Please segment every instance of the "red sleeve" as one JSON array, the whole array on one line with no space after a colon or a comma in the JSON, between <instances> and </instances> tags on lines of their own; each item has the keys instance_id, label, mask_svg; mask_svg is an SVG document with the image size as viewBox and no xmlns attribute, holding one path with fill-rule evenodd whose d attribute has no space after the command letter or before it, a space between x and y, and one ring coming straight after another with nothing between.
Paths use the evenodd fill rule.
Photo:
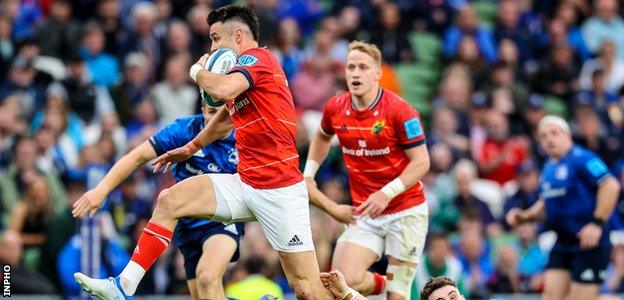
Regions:
<instances>
[{"instance_id":1,"label":"red sleeve","mask_svg":"<svg viewBox=\"0 0 624 300\"><path fill-rule=\"evenodd\" d=\"M333 114L333 110L332 108L333 104L335 101L335 97L329 99L325 105L321 121L321 127L320 125L321 132L327 135L331 135L335 134L333 127L331 118Z\"/></svg>"},{"instance_id":2,"label":"red sleeve","mask_svg":"<svg viewBox=\"0 0 624 300\"><path fill-rule=\"evenodd\" d=\"M425 143L425 138L424 129L421 122L419 113L410 105L404 101L400 101L399 104L395 105L395 116L393 122L400 143L404 149L407 149L415 147Z\"/></svg>"},{"instance_id":3,"label":"red sleeve","mask_svg":"<svg viewBox=\"0 0 624 300\"><path fill-rule=\"evenodd\" d=\"M229 72L230 73L239 72L243 74L248 81L251 88L258 84L267 78L267 76L272 76L272 69L271 62L265 53L259 49L250 49L238 58L237 63Z\"/></svg>"}]
</instances>

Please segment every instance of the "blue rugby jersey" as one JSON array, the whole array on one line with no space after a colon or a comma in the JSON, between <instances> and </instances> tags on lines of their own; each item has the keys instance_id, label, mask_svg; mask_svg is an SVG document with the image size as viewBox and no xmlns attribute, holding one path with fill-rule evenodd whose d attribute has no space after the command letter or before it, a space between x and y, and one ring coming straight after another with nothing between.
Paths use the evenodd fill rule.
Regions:
<instances>
[{"instance_id":1,"label":"blue rugby jersey","mask_svg":"<svg viewBox=\"0 0 624 300\"><path fill-rule=\"evenodd\" d=\"M546 223L547 228L554 230L558 235L557 245L554 247L564 247L572 250L580 248L579 241L576 236L583 226L591 221L597 202L597 190L600 184L612 176L607 166L595 153L576 145L564 157L557 161L551 160L547 161L542 171L538 193L545 202L545 208L547 216ZM604 247L609 245L609 233L610 229L606 221L599 246Z\"/></svg>"},{"instance_id":2,"label":"blue rugby jersey","mask_svg":"<svg viewBox=\"0 0 624 300\"><path fill-rule=\"evenodd\" d=\"M234 133L233 132L224 139L218 140L200 150L187 160L183 162L178 163L171 169L178 183L179 182L191 176L211 173L227 173L231 174L236 173L238 159L238 155L235 145ZM160 155L184 145L190 141L201 131L205 124L203 115L199 114L181 118L176 120L168 125L153 136L149 140L158 155ZM177 224L186 228L191 228L210 223L208 220L193 218L184 218ZM219 222L214 224L223 225Z\"/></svg>"}]
</instances>

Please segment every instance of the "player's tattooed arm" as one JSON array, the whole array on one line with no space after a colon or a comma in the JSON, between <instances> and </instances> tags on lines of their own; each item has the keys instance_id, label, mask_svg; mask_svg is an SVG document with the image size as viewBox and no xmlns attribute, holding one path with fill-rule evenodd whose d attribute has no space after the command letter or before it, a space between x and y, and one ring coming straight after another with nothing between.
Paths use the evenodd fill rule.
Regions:
<instances>
[{"instance_id":1,"label":"player's tattooed arm","mask_svg":"<svg viewBox=\"0 0 624 300\"><path fill-rule=\"evenodd\" d=\"M97 210L102 204L107 195L114 189L135 170L146 163L150 160L156 157L156 152L148 140L144 142L117 161L95 188L88 191L78 200L74 203L72 213L74 217L80 218L87 214L94 215Z\"/></svg>"}]
</instances>

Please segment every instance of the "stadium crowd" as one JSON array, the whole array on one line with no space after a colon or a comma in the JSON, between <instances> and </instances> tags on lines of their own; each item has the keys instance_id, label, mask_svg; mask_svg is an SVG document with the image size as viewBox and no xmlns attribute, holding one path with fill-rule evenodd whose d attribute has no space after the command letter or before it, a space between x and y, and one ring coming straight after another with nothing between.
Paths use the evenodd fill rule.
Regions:
<instances>
[{"instance_id":1,"label":"stadium crowd","mask_svg":"<svg viewBox=\"0 0 624 300\"><path fill-rule=\"evenodd\" d=\"M514 207L527 208L536 200L540 171L546 157L534 138L537 122L548 113L564 116L572 125L575 142L597 153L624 185L624 18L624 7L616 0L570 0L548 1L516 0L337 0L237 0L254 8L260 19L260 39L279 59L287 75L299 114L298 141L300 156L305 158L311 135L317 130L325 100L344 89L344 64L348 43L356 39L373 42L381 49L384 60L382 86L403 96L423 116L432 168L424 180L430 215L428 242L413 285L413 300L429 277L445 275L457 281L459 290L470 299L483 298L492 293L538 293L543 286L542 273L554 238L538 224L525 223L513 229L505 223L504 214ZM199 91L187 76L190 65L210 47L209 28L205 18L212 9L234 2L226 0L73 0L1 0L0 5L0 211L0 262L12 264L15 277L29 278L20 283L23 293L78 295L79 288L71 275L80 268L80 239L78 221L71 218L70 207L118 158L150 137L166 123L200 111ZM102 222L104 275L119 274L150 214L157 194L176 181L170 174L154 174L148 166L134 173L109 197ZM248 223L242 244L240 262L228 270L226 291L234 298L259 299L245 293L254 288L271 294L292 293L279 266L277 253L273 251L256 223ZM187 293L180 253L172 246L140 286L137 295ZM339 203L349 203L347 180L339 148L334 147L316 177L321 191ZM312 210L312 227L321 271L330 269L332 252L343 226L318 210ZM602 289L604 300L624 290L624 239L614 233L612 259ZM624 199L623 195L610 222L614 228L624 230ZM383 259L375 267L385 271Z\"/></svg>"}]
</instances>

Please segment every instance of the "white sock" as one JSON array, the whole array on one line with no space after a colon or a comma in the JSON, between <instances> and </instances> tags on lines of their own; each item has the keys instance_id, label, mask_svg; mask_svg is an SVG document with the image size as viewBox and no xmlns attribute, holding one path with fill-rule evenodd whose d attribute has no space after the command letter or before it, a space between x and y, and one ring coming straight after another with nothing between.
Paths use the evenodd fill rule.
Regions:
<instances>
[{"instance_id":1,"label":"white sock","mask_svg":"<svg viewBox=\"0 0 624 300\"><path fill-rule=\"evenodd\" d=\"M141 266L134 261L130 260L124 269L119 276L120 276L120 284L124 293L128 296L133 296L139 284L146 272Z\"/></svg>"}]
</instances>

